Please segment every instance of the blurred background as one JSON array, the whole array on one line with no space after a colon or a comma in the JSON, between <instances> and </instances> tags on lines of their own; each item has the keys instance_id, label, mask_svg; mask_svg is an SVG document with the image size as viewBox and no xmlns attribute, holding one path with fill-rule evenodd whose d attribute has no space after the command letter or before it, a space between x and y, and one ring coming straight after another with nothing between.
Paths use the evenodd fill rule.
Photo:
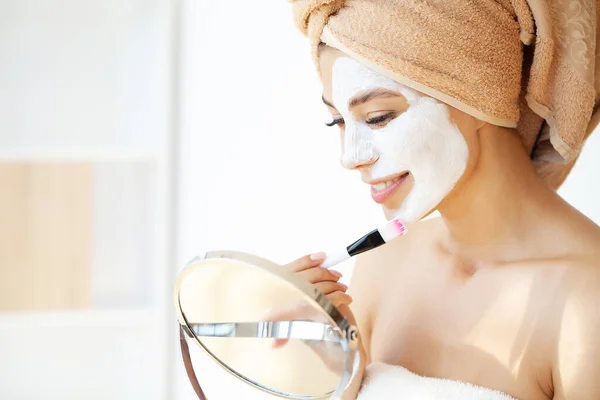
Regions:
<instances>
[{"instance_id":1,"label":"blurred background","mask_svg":"<svg viewBox=\"0 0 600 400\"><path fill-rule=\"evenodd\" d=\"M384 220L359 177L340 168L337 129L323 126L327 114L320 101L320 88L307 43L292 24L290 5L284 0L266 2L185 0L0 0L0 399L109 399L182 400L195 398L180 361L172 290L173 282L187 260L209 249L243 250L283 263L308 253L346 244ZM598 184L600 135L593 135L560 194L596 222L600 224L600 188ZM210 399L267 398L231 378L193 349L199 377ZM347 282L353 265L340 266Z\"/></svg>"}]
</instances>

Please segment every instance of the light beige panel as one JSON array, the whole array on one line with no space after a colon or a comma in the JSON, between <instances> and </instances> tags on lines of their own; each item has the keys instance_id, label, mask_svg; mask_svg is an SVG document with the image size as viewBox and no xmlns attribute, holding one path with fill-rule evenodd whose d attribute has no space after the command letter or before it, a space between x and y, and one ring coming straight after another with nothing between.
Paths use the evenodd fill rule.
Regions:
<instances>
[{"instance_id":1,"label":"light beige panel","mask_svg":"<svg viewBox=\"0 0 600 400\"><path fill-rule=\"evenodd\" d=\"M68 163L0 163L0 311L67 309L90 307L91 292L90 272L92 252L92 220L93 168L90 164Z\"/></svg>"}]
</instances>

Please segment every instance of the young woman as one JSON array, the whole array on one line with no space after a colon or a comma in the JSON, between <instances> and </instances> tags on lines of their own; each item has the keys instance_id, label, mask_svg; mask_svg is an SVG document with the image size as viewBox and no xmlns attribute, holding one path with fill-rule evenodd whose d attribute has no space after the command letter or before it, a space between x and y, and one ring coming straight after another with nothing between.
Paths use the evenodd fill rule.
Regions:
<instances>
[{"instance_id":1,"label":"young woman","mask_svg":"<svg viewBox=\"0 0 600 400\"><path fill-rule=\"evenodd\" d=\"M573 125L581 144L594 125L595 95L586 104L586 92L576 85L574 91L582 96L556 100L550 94L544 111L535 92L539 72L523 80L495 76L525 70L527 27L537 28L536 52L543 51L542 20L526 21L528 2L490 1L321 1L295 1L297 23L313 42L323 89L322 100L333 116L330 125L341 130L343 167L358 171L387 218L399 217L409 225L409 234L357 258L350 289L338 283L340 275L319 267L326 254L306 255L287 266L316 285L360 328L362 367L344 396L348 399L417 398L416 386L422 398L569 400L600 399L600 228L564 201L555 191L576 159L560 149L560 142L569 142L564 126ZM537 158L546 148L548 135L562 159ZM464 38L489 47L490 58L483 58ZM560 73L536 88L558 82L563 94L569 90ZM520 117L503 112L502 105L520 107ZM538 117L534 141L526 135ZM441 217L419 222L436 209ZM582 107L588 111L580 116L584 124L573 122ZM456 27L439 29L440 20ZM437 394L422 395L437 384ZM529 2L534 16L541 11ZM489 21L490 26L471 22Z\"/></svg>"}]
</instances>

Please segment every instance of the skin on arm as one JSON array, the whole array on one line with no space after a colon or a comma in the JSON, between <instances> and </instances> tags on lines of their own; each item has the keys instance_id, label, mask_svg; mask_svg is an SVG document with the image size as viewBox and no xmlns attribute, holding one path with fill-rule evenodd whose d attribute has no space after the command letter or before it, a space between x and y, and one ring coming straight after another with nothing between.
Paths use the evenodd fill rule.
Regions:
<instances>
[{"instance_id":1,"label":"skin on arm","mask_svg":"<svg viewBox=\"0 0 600 400\"><path fill-rule=\"evenodd\" d=\"M348 294L352 297L353 301L350 305L351 313L354 317L353 323L358 327L360 336L359 348L360 360L360 367L350 385L342 397L342 400L355 400L360 392L366 366L370 363L370 357L367 349L370 349L370 342L373 304L374 294L377 288L374 286L375 274L373 268L377 262L379 249L363 254L355 258L355 263L351 281L348 290Z\"/></svg>"},{"instance_id":2,"label":"skin on arm","mask_svg":"<svg viewBox=\"0 0 600 400\"><path fill-rule=\"evenodd\" d=\"M325 257L325 253L318 253L311 256L304 256L288 264L284 267L306 279L322 291L352 325L358 326L360 337L358 349L360 360L360 366L349 386L342 396L342 400L356 400L364 375L364 370L368 362L368 356L365 350L364 342L370 335L369 309L370 305L369 299L373 297L367 295L368 281L369 275L365 275L364 261L365 255L355 258L356 262L350 289L359 295L359 301L355 303L351 297L345 293L348 288L337 282L342 275L332 270L325 269L318 266ZM264 316L268 319L282 317L287 311L282 312L276 311ZM286 344L288 340L279 340L274 343L274 347L280 347ZM358 314L358 322L356 316Z\"/></svg>"},{"instance_id":3,"label":"skin on arm","mask_svg":"<svg viewBox=\"0 0 600 400\"><path fill-rule=\"evenodd\" d=\"M359 368L351 382L349 386L346 390L342 396L341 400L356 400L360 391L362 383L364 378L364 374L367 363L367 355L362 340L359 344L359 349L358 349L360 360L360 364Z\"/></svg>"},{"instance_id":4,"label":"skin on arm","mask_svg":"<svg viewBox=\"0 0 600 400\"><path fill-rule=\"evenodd\" d=\"M569 296L562 314L561 326L558 335L553 372L554 400L600 399L600 267L596 267L596 271L581 278L580 282Z\"/></svg>"}]
</instances>

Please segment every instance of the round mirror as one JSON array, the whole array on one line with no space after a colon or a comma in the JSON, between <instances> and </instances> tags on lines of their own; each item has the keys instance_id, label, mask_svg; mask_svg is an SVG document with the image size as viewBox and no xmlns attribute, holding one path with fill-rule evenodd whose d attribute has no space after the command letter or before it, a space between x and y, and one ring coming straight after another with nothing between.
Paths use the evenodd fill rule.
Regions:
<instances>
[{"instance_id":1,"label":"round mirror","mask_svg":"<svg viewBox=\"0 0 600 400\"><path fill-rule=\"evenodd\" d=\"M209 253L190 262L179 276L175 292L175 301L182 332L204 350L214 361L240 379L257 388L284 398L306 399L333 398L341 395L350 381L355 365L357 336L356 327L350 325L322 293L314 286L276 264L245 253L222 251ZM195 377L186 364L193 385L200 386L203 382L193 382ZM188 360L187 343L183 343L184 361Z\"/></svg>"}]
</instances>

